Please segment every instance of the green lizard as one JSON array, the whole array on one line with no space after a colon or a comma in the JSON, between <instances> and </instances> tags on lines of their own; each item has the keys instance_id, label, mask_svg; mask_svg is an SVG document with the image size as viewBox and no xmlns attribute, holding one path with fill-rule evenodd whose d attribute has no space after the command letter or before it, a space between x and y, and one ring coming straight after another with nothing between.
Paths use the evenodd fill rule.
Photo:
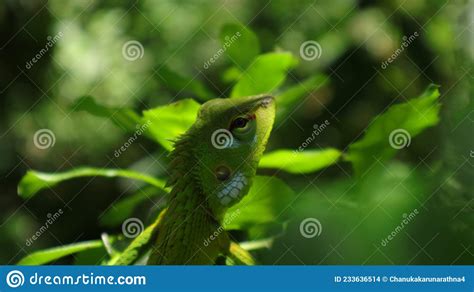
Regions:
<instances>
[{"instance_id":1,"label":"green lizard","mask_svg":"<svg viewBox=\"0 0 474 292\"><path fill-rule=\"evenodd\" d=\"M228 256L236 263L253 263L250 255L231 240L221 224L227 209L241 200L248 192L272 128L275 114L275 103L273 97L265 95L233 99L214 99L202 105L195 122L188 131L179 138L171 154L169 186L173 188L170 193L168 206L153 225L145 230L118 259L108 264L130 264L136 258L138 249L144 247L146 242L151 242L151 254L148 261L148 265L175 264L214 264L220 255Z\"/></svg>"}]
</instances>

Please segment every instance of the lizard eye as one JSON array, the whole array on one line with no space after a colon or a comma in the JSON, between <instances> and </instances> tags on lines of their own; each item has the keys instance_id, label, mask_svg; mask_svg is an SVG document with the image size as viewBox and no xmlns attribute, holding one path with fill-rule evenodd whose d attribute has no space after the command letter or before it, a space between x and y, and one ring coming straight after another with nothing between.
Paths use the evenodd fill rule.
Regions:
<instances>
[{"instance_id":1,"label":"lizard eye","mask_svg":"<svg viewBox=\"0 0 474 292\"><path fill-rule=\"evenodd\" d=\"M246 133L250 128L250 119L249 119L245 117L236 117L231 123L230 130L239 133Z\"/></svg>"},{"instance_id":2,"label":"lizard eye","mask_svg":"<svg viewBox=\"0 0 474 292\"><path fill-rule=\"evenodd\" d=\"M232 121L231 127L232 129L237 128L245 128L249 120L245 118L241 117L238 117Z\"/></svg>"},{"instance_id":3,"label":"lizard eye","mask_svg":"<svg viewBox=\"0 0 474 292\"><path fill-rule=\"evenodd\" d=\"M215 174L216 178L220 181L226 181L230 176L231 172L229 168L223 165L216 167Z\"/></svg>"}]
</instances>

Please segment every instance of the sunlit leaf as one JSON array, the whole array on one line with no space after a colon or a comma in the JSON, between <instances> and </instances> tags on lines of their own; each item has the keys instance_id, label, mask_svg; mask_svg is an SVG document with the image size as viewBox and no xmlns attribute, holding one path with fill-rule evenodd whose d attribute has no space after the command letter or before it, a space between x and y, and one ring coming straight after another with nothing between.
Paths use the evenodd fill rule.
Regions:
<instances>
[{"instance_id":1,"label":"sunlit leaf","mask_svg":"<svg viewBox=\"0 0 474 292\"><path fill-rule=\"evenodd\" d=\"M248 251L262 249L268 249L272 247L274 243L275 239L273 238L264 238L266 239L252 240L254 241L239 242L239 245L244 249Z\"/></svg>"},{"instance_id":2,"label":"sunlit leaf","mask_svg":"<svg viewBox=\"0 0 474 292\"><path fill-rule=\"evenodd\" d=\"M263 224L273 222L282 222L287 219L286 212L290 204L294 198L294 193L288 185L276 177L260 176L256 176L249 192L239 203L231 207L227 212L223 221L225 229L239 229L243 230L248 229L257 224Z\"/></svg>"},{"instance_id":3,"label":"sunlit leaf","mask_svg":"<svg viewBox=\"0 0 474 292\"><path fill-rule=\"evenodd\" d=\"M264 154L260 161L259 167L264 168L271 168L280 169L292 173L298 174L314 172L329 166L335 163L339 160L341 153L338 149L328 148L327 149L317 150L311 150L309 149L301 151L284 149Z\"/></svg>"},{"instance_id":4,"label":"sunlit leaf","mask_svg":"<svg viewBox=\"0 0 474 292\"><path fill-rule=\"evenodd\" d=\"M253 226L246 230L247 239L253 241L258 241L267 239L272 238L276 238L285 234L286 234L287 224L290 221L281 222L275 221L277 222L272 222L256 225ZM290 215L287 217L291 219Z\"/></svg>"},{"instance_id":5,"label":"sunlit leaf","mask_svg":"<svg viewBox=\"0 0 474 292\"><path fill-rule=\"evenodd\" d=\"M258 39L254 32L246 27L239 24L227 24L222 27L220 34L220 39L222 48L228 56L232 63L237 66L241 70L243 70L249 66L253 60L260 52L260 47Z\"/></svg>"},{"instance_id":6,"label":"sunlit leaf","mask_svg":"<svg viewBox=\"0 0 474 292\"><path fill-rule=\"evenodd\" d=\"M195 121L200 105L195 101L191 99L185 99L171 104L162 106L149 110L143 112L144 120L149 120L151 123L148 129L150 133L165 149L170 150L172 149L173 145L172 141L177 139L179 135L183 134Z\"/></svg>"},{"instance_id":7,"label":"sunlit leaf","mask_svg":"<svg viewBox=\"0 0 474 292\"><path fill-rule=\"evenodd\" d=\"M238 97L254 95L271 92L278 88L284 81L288 71L296 65L298 61L291 53L280 52L276 53L269 53L258 56L248 69L242 74L240 79L233 88L231 95L233 97Z\"/></svg>"},{"instance_id":8,"label":"sunlit leaf","mask_svg":"<svg viewBox=\"0 0 474 292\"><path fill-rule=\"evenodd\" d=\"M73 111L85 111L93 115L109 119L115 124L123 130L130 132L136 131L137 127L142 124L142 120L140 116L135 112L131 109L125 108L118 108L102 105L96 102L94 98L90 96L83 96L76 101L73 106Z\"/></svg>"},{"instance_id":9,"label":"sunlit leaf","mask_svg":"<svg viewBox=\"0 0 474 292\"><path fill-rule=\"evenodd\" d=\"M56 173L47 173L30 170L26 174L21 180L18 186L18 193L21 197L26 199L31 197L43 189L53 187L62 182L72 179L83 177L99 176L106 177L121 177L143 181L158 188L163 189L165 184L164 181L142 173L130 170L118 169L106 169L86 167L81 167L64 172Z\"/></svg>"},{"instance_id":10,"label":"sunlit leaf","mask_svg":"<svg viewBox=\"0 0 474 292\"><path fill-rule=\"evenodd\" d=\"M350 145L347 155L347 160L351 161L356 174L362 174L365 170L369 169L376 159L382 161L390 158L394 156L397 150L404 148L409 147L412 138L413 138L427 128L436 125L439 120L440 103L438 101L439 91L437 86L431 84L422 95L403 103L392 106L384 113L374 118L362 139Z\"/></svg>"},{"instance_id":11,"label":"sunlit leaf","mask_svg":"<svg viewBox=\"0 0 474 292\"><path fill-rule=\"evenodd\" d=\"M222 79L225 83L229 83L238 81L242 73L242 71L235 67L229 67L222 75Z\"/></svg>"},{"instance_id":12,"label":"sunlit leaf","mask_svg":"<svg viewBox=\"0 0 474 292\"><path fill-rule=\"evenodd\" d=\"M226 261L227 266L228 265L255 265L256 263L255 259L252 256L247 250L241 247L238 243L232 242L230 244L228 257L228 261Z\"/></svg>"},{"instance_id":13,"label":"sunlit leaf","mask_svg":"<svg viewBox=\"0 0 474 292\"><path fill-rule=\"evenodd\" d=\"M76 253L88 250L95 249L104 247L102 241L98 240L92 240L94 241L89 241L71 244L52 248L34 252L21 259L17 264L20 265L40 265L45 264Z\"/></svg>"},{"instance_id":14,"label":"sunlit leaf","mask_svg":"<svg viewBox=\"0 0 474 292\"><path fill-rule=\"evenodd\" d=\"M112 258L106 265L129 265L133 263L139 259L139 257L143 255L147 248L153 243L158 231L159 231L157 227L160 221L161 215L154 223L149 226L135 238L133 240L127 247L126 249ZM161 213L164 214L164 212Z\"/></svg>"}]
</instances>

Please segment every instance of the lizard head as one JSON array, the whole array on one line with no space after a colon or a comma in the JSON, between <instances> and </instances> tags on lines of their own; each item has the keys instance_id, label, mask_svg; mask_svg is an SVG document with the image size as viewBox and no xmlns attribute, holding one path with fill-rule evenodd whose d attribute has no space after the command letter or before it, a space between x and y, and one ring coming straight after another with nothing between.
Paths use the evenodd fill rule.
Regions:
<instances>
[{"instance_id":1,"label":"lizard head","mask_svg":"<svg viewBox=\"0 0 474 292\"><path fill-rule=\"evenodd\" d=\"M198 171L193 173L198 176L201 189L205 195L213 212L218 216L224 212L228 207L238 202L248 193L261 156L264 150L272 128L275 115L275 105L274 98L268 95L261 95L239 98L213 99L202 105L196 121L191 129L195 143L193 146L196 166Z\"/></svg>"}]
</instances>

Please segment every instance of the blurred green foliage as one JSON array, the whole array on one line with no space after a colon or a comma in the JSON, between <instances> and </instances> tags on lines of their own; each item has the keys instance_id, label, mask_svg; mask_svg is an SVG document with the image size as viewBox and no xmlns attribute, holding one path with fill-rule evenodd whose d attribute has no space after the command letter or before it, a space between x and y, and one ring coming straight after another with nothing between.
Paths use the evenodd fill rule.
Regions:
<instances>
[{"instance_id":1,"label":"blurred green foliage","mask_svg":"<svg viewBox=\"0 0 474 292\"><path fill-rule=\"evenodd\" d=\"M137 181L124 178L115 183L97 178L88 178L67 182L25 201L17 196L17 184L29 168L59 173L83 165L105 168L128 168L154 177L165 178L169 140L190 126L199 103L214 97L234 97L271 91L276 95L279 104L277 121L260 174L275 177L265 192L247 196L249 208L238 224L259 223L245 232L235 232L235 237L243 241L277 236L271 248L259 249L255 254L263 264L473 264L474 228L472 169L472 72L473 50L468 1L387 1L383 3L347 1L280 1L269 4L255 1L144 1L122 5L109 1L53 1L7 2L0 4L1 36L1 152L2 192L0 196L0 262L12 264L34 250L99 238L102 232L120 234L120 222L133 215L150 223L163 205L164 192ZM383 160L396 154L387 144L389 134L395 127L408 129L413 139L409 147L399 151L394 160ZM64 263L96 264L103 260L104 248L94 240L94 250L58 261ZM117 158L114 153L147 118L164 127L150 129ZM57 137L53 148L41 151L34 146L33 135L40 128L50 128ZM60 208L66 213L30 246L24 244L44 223L48 214ZM132 62L123 58L122 45L130 40L138 40L144 47L143 58ZM300 58L300 44L315 39L322 48L321 58L311 61ZM321 235L311 238L302 237L299 224L306 218L318 218L322 227ZM64 33L62 39L29 70L23 66L58 32ZM380 67L410 34L416 31L421 35L385 69ZM421 213L384 247L381 243L414 208ZM330 124L307 149L294 153L312 133L314 124L322 124L327 120ZM207 68L206 64L238 30L243 35ZM432 87L416 100L429 83L440 84L439 99ZM41 175L33 178L39 185L46 183ZM281 196L270 201L260 194ZM420 134L421 129L435 125L439 125ZM340 150L345 160L337 160Z\"/></svg>"}]
</instances>

